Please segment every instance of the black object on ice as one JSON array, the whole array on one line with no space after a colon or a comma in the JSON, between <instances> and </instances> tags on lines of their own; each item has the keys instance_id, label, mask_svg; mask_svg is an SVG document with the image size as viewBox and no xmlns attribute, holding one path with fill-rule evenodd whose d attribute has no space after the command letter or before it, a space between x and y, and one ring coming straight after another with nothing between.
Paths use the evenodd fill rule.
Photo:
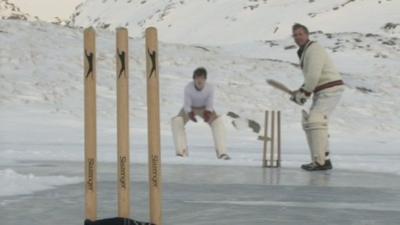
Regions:
<instances>
[{"instance_id":1,"label":"black object on ice","mask_svg":"<svg viewBox=\"0 0 400 225\"><path fill-rule=\"evenodd\" d=\"M313 162L309 164L304 164L300 167L303 169L307 171L314 171L329 170L333 168L330 160L326 160L324 165L319 165L318 163L314 162Z\"/></svg>"},{"instance_id":2,"label":"black object on ice","mask_svg":"<svg viewBox=\"0 0 400 225\"><path fill-rule=\"evenodd\" d=\"M238 128L236 122L236 121L243 120L243 121L248 123L248 127L253 130L254 133L259 133L261 128L260 124L254 120L250 119L241 118L238 114L235 113L230 111L226 115L232 118L232 125L236 128Z\"/></svg>"},{"instance_id":3,"label":"black object on ice","mask_svg":"<svg viewBox=\"0 0 400 225\"><path fill-rule=\"evenodd\" d=\"M154 225L154 224L146 222L135 221L131 219L127 218L115 217L116 218L111 218L93 221L86 219L84 223L84 225Z\"/></svg>"}]
</instances>

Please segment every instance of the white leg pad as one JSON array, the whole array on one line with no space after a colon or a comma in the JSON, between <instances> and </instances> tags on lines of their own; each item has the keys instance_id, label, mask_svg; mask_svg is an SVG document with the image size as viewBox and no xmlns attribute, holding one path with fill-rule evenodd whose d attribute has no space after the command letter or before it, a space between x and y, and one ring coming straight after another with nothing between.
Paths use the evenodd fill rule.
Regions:
<instances>
[{"instance_id":1,"label":"white leg pad","mask_svg":"<svg viewBox=\"0 0 400 225\"><path fill-rule=\"evenodd\" d=\"M324 165L326 159L325 154L328 144L328 123L327 116L323 114L317 113L312 113L307 117L309 118L304 121L303 126L307 135L311 152L312 152L313 160L314 161L321 165Z\"/></svg>"},{"instance_id":2,"label":"white leg pad","mask_svg":"<svg viewBox=\"0 0 400 225\"><path fill-rule=\"evenodd\" d=\"M313 151L312 153L311 146L311 139L310 132L307 132L306 128L306 124L308 120L309 116L309 114L304 110L302 110L302 125L303 129L305 132L307 140L308 145L310 150L311 162L315 161L314 160Z\"/></svg>"},{"instance_id":3,"label":"white leg pad","mask_svg":"<svg viewBox=\"0 0 400 225\"><path fill-rule=\"evenodd\" d=\"M179 116L175 116L177 117L172 118L171 123L172 131L174 142L176 149L176 154L179 155L184 156L188 156L188 153L187 140L184 125L184 121L183 117Z\"/></svg>"},{"instance_id":4,"label":"white leg pad","mask_svg":"<svg viewBox=\"0 0 400 225\"><path fill-rule=\"evenodd\" d=\"M217 117L212 123L211 126L214 142L217 155L217 157L221 156L222 154L226 154L226 134L224 125L223 121L221 117Z\"/></svg>"}]
</instances>

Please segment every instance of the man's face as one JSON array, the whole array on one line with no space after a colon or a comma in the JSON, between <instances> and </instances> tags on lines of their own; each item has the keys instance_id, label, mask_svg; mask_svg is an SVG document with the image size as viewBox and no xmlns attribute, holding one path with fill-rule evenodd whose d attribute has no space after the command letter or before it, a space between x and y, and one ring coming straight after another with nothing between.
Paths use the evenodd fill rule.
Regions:
<instances>
[{"instance_id":1,"label":"man's face","mask_svg":"<svg viewBox=\"0 0 400 225\"><path fill-rule=\"evenodd\" d=\"M301 47L305 45L308 41L309 40L309 36L304 29L300 28L299 28L293 31L293 37L296 44Z\"/></svg>"},{"instance_id":2,"label":"man's face","mask_svg":"<svg viewBox=\"0 0 400 225\"><path fill-rule=\"evenodd\" d=\"M199 88L200 90L204 88L206 81L205 76L196 76L194 80L195 84L198 90Z\"/></svg>"}]
</instances>

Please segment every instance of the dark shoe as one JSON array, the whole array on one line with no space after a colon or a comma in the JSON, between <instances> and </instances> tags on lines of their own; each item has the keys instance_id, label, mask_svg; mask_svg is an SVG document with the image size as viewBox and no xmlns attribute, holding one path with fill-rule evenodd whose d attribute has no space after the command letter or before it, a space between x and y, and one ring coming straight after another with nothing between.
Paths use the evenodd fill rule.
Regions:
<instances>
[{"instance_id":1,"label":"dark shoe","mask_svg":"<svg viewBox=\"0 0 400 225\"><path fill-rule=\"evenodd\" d=\"M333 168L332 164L330 160L331 159L329 159L325 161L324 167L325 167L329 170Z\"/></svg>"},{"instance_id":2,"label":"dark shoe","mask_svg":"<svg viewBox=\"0 0 400 225\"><path fill-rule=\"evenodd\" d=\"M332 165L330 161L331 160L326 160L324 164L325 165L320 165L316 162L309 164L302 165L302 169L306 170L307 171L319 171L328 170L332 169Z\"/></svg>"},{"instance_id":3,"label":"dark shoe","mask_svg":"<svg viewBox=\"0 0 400 225\"><path fill-rule=\"evenodd\" d=\"M322 166L317 163L312 162L312 163L305 164L301 165L301 168L304 170L310 171L319 170L331 170L333 167L330 159L326 160L325 159L325 164Z\"/></svg>"},{"instance_id":4,"label":"dark shoe","mask_svg":"<svg viewBox=\"0 0 400 225\"><path fill-rule=\"evenodd\" d=\"M188 150L187 149L183 149L182 152L183 153L176 153L176 156L184 158L184 157L188 157Z\"/></svg>"},{"instance_id":5,"label":"dark shoe","mask_svg":"<svg viewBox=\"0 0 400 225\"><path fill-rule=\"evenodd\" d=\"M221 154L218 158L218 159L229 160L231 159L229 155L225 154Z\"/></svg>"},{"instance_id":6,"label":"dark shoe","mask_svg":"<svg viewBox=\"0 0 400 225\"><path fill-rule=\"evenodd\" d=\"M310 163L301 165L301 168L305 170L307 170L307 168L312 167L314 163L312 162Z\"/></svg>"}]
</instances>

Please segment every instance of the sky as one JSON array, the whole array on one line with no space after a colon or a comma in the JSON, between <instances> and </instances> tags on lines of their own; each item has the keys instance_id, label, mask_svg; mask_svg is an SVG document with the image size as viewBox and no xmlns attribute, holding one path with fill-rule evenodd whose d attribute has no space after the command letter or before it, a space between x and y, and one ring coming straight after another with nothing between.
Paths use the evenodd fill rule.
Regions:
<instances>
[{"instance_id":1,"label":"sky","mask_svg":"<svg viewBox=\"0 0 400 225\"><path fill-rule=\"evenodd\" d=\"M75 7L79 4L85 0L9 0L19 6L22 11L28 13L32 16L37 16L41 19L47 21L54 21L54 17L58 17L62 19L68 19L74 11Z\"/></svg>"}]
</instances>

